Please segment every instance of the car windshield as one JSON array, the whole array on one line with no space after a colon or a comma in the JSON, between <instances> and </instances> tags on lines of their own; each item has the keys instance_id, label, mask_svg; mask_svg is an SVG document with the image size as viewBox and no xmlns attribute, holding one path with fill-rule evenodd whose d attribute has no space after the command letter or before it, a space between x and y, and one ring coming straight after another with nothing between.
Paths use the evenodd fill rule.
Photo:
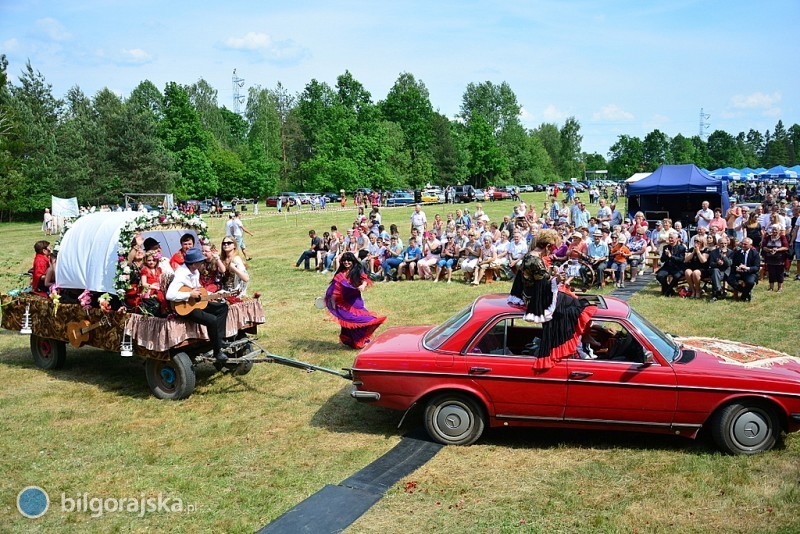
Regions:
<instances>
[{"instance_id":1,"label":"car windshield","mask_svg":"<svg viewBox=\"0 0 800 534\"><path fill-rule=\"evenodd\" d=\"M670 336L662 332L642 316L635 311L631 309L629 318L633 325L652 343L655 348L664 358L670 362L674 361L680 354L680 347L673 340Z\"/></svg>"},{"instance_id":2,"label":"car windshield","mask_svg":"<svg viewBox=\"0 0 800 534\"><path fill-rule=\"evenodd\" d=\"M430 349L437 349L454 333L464 325L471 315L472 305L466 307L457 313L440 325L430 330L423 339L424 345Z\"/></svg>"}]
</instances>

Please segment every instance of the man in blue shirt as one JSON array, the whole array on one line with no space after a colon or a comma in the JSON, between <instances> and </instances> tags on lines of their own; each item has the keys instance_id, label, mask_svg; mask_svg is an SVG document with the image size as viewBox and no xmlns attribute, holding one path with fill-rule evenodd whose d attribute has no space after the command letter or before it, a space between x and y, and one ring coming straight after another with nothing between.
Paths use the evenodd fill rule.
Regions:
<instances>
[{"instance_id":1,"label":"man in blue shirt","mask_svg":"<svg viewBox=\"0 0 800 534\"><path fill-rule=\"evenodd\" d=\"M604 271L607 265L609 253L609 249L607 243L603 239L603 233L599 230L594 230L592 241L588 243L588 252L589 260L597 276L597 285L600 286L604 285Z\"/></svg>"},{"instance_id":2,"label":"man in blue shirt","mask_svg":"<svg viewBox=\"0 0 800 534\"><path fill-rule=\"evenodd\" d=\"M417 246L417 239L413 235L409 240L409 244L403 254L403 260L397 268L397 276L398 280L407 268L406 280L413 280L417 266L417 262L422 258L422 249Z\"/></svg>"}]
</instances>

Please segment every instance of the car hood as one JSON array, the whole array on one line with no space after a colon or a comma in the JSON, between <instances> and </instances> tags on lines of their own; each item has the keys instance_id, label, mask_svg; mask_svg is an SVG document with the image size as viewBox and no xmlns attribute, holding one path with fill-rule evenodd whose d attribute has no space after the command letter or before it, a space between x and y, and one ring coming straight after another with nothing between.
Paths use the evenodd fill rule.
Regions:
<instances>
[{"instance_id":1,"label":"car hood","mask_svg":"<svg viewBox=\"0 0 800 534\"><path fill-rule=\"evenodd\" d=\"M408 326L406 327L393 327L385 331L379 336L371 341L368 346L359 353L359 357L363 355L371 356L378 354L394 354L401 353L408 354L409 351L420 351L422 338L433 326Z\"/></svg>"},{"instance_id":2,"label":"car hood","mask_svg":"<svg viewBox=\"0 0 800 534\"><path fill-rule=\"evenodd\" d=\"M775 350L751 344L734 341L703 337L675 338L684 348L696 351L697 355L693 363L721 371L728 369L734 374L743 371L752 376L765 373L773 376L779 374L796 381L800 381L800 358Z\"/></svg>"}]
</instances>

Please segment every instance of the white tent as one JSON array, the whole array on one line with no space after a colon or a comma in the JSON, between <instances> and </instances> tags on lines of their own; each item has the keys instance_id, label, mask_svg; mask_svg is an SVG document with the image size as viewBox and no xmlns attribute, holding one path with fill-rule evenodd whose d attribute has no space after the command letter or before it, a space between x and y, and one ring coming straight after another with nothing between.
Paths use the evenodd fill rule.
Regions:
<instances>
[{"instance_id":1,"label":"white tent","mask_svg":"<svg viewBox=\"0 0 800 534\"><path fill-rule=\"evenodd\" d=\"M643 179L651 175L653 173L636 173L632 175L632 176L625 180L625 183L633 183Z\"/></svg>"}]
</instances>

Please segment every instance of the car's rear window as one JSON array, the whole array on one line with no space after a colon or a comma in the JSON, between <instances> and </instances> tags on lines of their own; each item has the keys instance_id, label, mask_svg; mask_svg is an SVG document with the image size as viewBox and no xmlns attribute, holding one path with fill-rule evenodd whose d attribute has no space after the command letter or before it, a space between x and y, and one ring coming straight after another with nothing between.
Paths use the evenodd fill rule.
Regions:
<instances>
[{"instance_id":1,"label":"car's rear window","mask_svg":"<svg viewBox=\"0 0 800 534\"><path fill-rule=\"evenodd\" d=\"M424 346L429 349L438 349L449 337L463 326L470 317L472 309L472 305L466 307L457 313L440 325L432 329L424 336L423 341Z\"/></svg>"}]
</instances>

